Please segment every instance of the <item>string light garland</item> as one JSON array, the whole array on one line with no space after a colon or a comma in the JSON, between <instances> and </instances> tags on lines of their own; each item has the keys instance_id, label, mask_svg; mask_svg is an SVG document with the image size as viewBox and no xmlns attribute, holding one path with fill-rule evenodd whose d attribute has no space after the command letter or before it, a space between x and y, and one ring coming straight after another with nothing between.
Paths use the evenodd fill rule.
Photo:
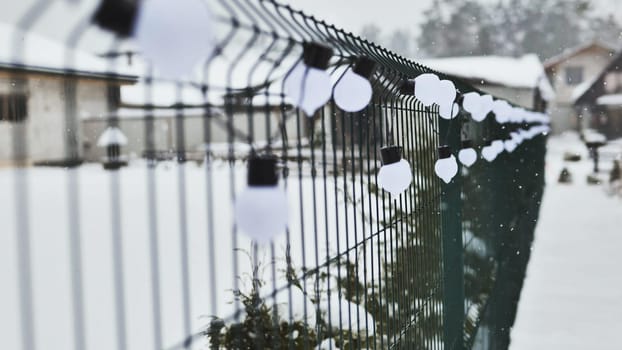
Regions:
<instances>
[{"instance_id":1,"label":"string light garland","mask_svg":"<svg viewBox=\"0 0 622 350\"><path fill-rule=\"evenodd\" d=\"M211 33L209 12L201 0L178 0L174 2L167 0L102 0L93 17L95 23L121 37L134 37L146 58L152 61L159 72L166 77L182 77L190 75L194 67L214 49L211 40L196 40L193 33ZM461 106L475 122L483 122L492 111L498 124L515 123L524 123L531 126L527 129L514 129L506 139L488 140L481 151L482 158L492 163L501 152L513 153L524 141L549 132L551 128L546 124L551 120L547 115L512 106L507 101L476 92L460 94L451 80L443 79L432 73L423 73L401 85L401 92L414 96L424 107L438 106L438 116L449 121L459 116ZM333 51L331 47L315 42L304 42L302 56L283 81L283 93L310 118L333 97L336 105L345 112L356 113L366 108L372 99L373 91L370 81L376 66L375 61L366 56L356 57L351 67L347 67L333 86L327 70ZM284 231L287 224L287 201L284 191L279 188L275 157L253 157L248 162L248 186L238 197L235 204L235 218L238 228L259 243L269 242L274 236ZM402 156L402 149L399 145L381 148L382 166L378 174L378 184L394 196L401 194L409 187L412 181L411 165ZM438 148L438 159L435 165L435 174L447 184L458 174L458 160L466 167L472 166L478 158L471 140L463 140L457 160L450 147L445 144ZM182 23L176 20L184 17Z\"/></svg>"},{"instance_id":2,"label":"string light garland","mask_svg":"<svg viewBox=\"0 0 622 350\"><path fill-rule=\"evenodd\" d=\"M498 124L517 123L527 123L537 121L544 122L549 120L548 116L542 113L526 111L523 107L515 107L506 101L499 99L495 100L491 95L481 95L476 92L471 92L460 94L451 81L439 79L434 73L424 73L411 80L404 81L400 87L400 93L408 95L414 95L426 108L435 104L439 106L439 117L444 119L451 120L459 115L460 105L469 114L474 121L481 122L492 112ZM543 133L544 127L533 130L533 126L528 132L512 132L508 138L491 140L487 141L481 152L482 158L492 163L503 151L510 153L514 152L522 143L526 136L532 137L537 133ZM446 183L450 183L458 171L458 163L448 146L444 145L438 148L439 158L435 166L435 173ZM465 140L458 154L458 160L466 167L472 166L477 160L477 154L470 140Z\"/></svg>"}]
</instances>

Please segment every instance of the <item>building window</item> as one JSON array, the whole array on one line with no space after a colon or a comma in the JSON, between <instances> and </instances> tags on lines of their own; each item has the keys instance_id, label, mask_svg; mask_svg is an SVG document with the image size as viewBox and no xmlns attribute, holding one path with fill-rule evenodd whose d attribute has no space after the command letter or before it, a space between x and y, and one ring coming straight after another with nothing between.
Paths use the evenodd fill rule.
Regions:
<instances>
[{"instance_id":1,"label":"building window","mask_svg":"<svg viewBox=\"0 0 622 350\"><path fill-rule=\"evenodd\" d=\"M27 96L24 94L8 94L6 95L0 95L0 121L17 122L21 122L25 120L27 116Z\"/></svg>"},{"instance_id":2,"label":"building window","mask_svg":"<svg viewBox=\"0 0 622 350\"><path fill-rule=\"evenodd\" d=\"M567 67L566 70L566 81L567 85L577 85L583 82L583 67Z\"/></svg>"}]
</instances>

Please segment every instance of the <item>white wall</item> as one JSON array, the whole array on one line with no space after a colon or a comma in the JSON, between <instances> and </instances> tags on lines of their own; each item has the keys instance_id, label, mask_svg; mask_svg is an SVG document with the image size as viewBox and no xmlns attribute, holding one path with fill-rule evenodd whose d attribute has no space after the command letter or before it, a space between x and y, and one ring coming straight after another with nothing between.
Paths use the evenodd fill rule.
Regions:
<instances>
[{"instance_id":1,"label":"white wall","mask_svg":"<svg viewBox=\"0 0 622 350\"><path fill-rule=\"evenodd\" d=\"M552 133L557 134L569 130L579 130L579 118L573 106L571 105L561 105L554 103L549 109L550 110Z\"/></svg>"},{"instance_id":2,"label":"white wall","mask_svg":"<svg viewBox=\"0 0 622 350\"><path fill-rule=\"evenodd\" d=\"M575 110L573 105L576 97L575 91L586 88L604 69L609 63L612 57L610 52L604 49L596 47L592 47L577 54L547 69L552 84L556 92L556 98L550 106L552 131L555 133L560 133L567 130L575 130L579 129L581 125L585 124L585 119L580 119ZM583 67L583 84L568 84L566 78L566 69L569 67Z\"/></svg>"},{"instance_id":3,"label":"white wall","mask_svg":"<svg viewBox=\"0 0 622 350\"><path fill-rule=\"evenodd\" d=\"M591 48L591 49L583 51L554 66L549 68L551 81L556 91L556 103L561 106L566 106L574 104L573 93L578 85L568 85L566 79L566 68L571 67L583 67L583 74L584 82L588 82L592 81L599 75L612 59L610 52L597 48Z\"/></svg>"},{"instance_id":4,"label":"white wall","mask_svg":"<svg viewBox=\"0 0 622 350\"><path fill-rule=\"evenodd\" d=\"M65 115L65 106L62 94L63 88L63 82L59 79L34 78L28 81L29 98L28 101L28 159L33 162L49 160L59 160L64 158L66 150L65 145L64 132L66 124Z\"/></svg>"},{"instance_id":5,"label":"white wall","mask_svg":"<svg viewBox=\"0 0 622 350\"><path fill-rule=\"evenodd\" d=\"M70 152L67 145L67 131L75 133L75 143L71 146L73 154L82 156L81 128L79 122L79 115L103 115L107 108L107 86L105 81L88 80L84 79L77 80L76 101L76 111L75 118L67 115L65 100L65 82L62 78L49 75L23 75L18 76L26 81L24 89L28 97L27 106L28 114L26 120L20 124L6 121L0 121L0 165L8 165L13 164L14 153L12 143L13 138L20 134L19 128L27 138L27 154L20 156L28 164L47 161L60 161L65 160ZM18 75L9 76L6 72L0 76L0 94L15 91L10 79Z\"/></svg>"}]
</instances>

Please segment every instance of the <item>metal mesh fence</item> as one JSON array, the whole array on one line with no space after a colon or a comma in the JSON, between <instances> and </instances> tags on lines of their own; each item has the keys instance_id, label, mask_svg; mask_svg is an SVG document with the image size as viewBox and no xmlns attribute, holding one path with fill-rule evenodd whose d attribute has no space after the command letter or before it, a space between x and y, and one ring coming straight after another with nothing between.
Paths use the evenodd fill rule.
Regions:
<instances>
[{"instance_id":1,"label":"metal mesh fence","mask_svg":"<svg viewBox=\"0 0 622 350\"><path fill-rule=\"evenodd\" d=\"M1 67L4 85L24 86L31 101L25 120L10 124L10 165L1 174L4 253L8 267L2 277L7 286L2 322L7 348L20 349L264 349L506 349L527 262L543 187L544 138L539 136L491 163L481 160L469 169L463 168L451 184L443 184L434 173L438 146L447 144L457 151L463 138L472 139L479 150L486 140L507 138L509 133L530 126L524 123L498 125L491 113L484 123L474 123L463 109L451 122L438 117L438 107L425 107L402 85L425 72L452 80L461 94L477 90L461 81L426 68L317 19L270 0L208 0L215 33L196 33L196 40L213 40L214 48L199 71L200 79L162 79L149 64L137 59L128 69L126 59L141 54L127 50L119 40L107 48L101 73L79 67L81 56L74 49L93 26L90 15L72 30L64 45L61 68L46 68L30 63L27 34L48 15L49 1L35 2L18 22L10 43L11 61ZM323 43L334 50L327 70L337 77L363 56L375 62L372 103L358 113L343 112L332 100L309 117L285 96L283 80L301 60L304 43ZM235 226L233 208L245 185L249 158L276 157L281 187L287 193L288 229L267 243L256 243ZM411 186L397 197L378 186L381 147L399 145L414 174ZM33 100L46 86L61 97L52 130L36 124L42 112ZM96 149L97 140L110 126L124 132L128 142L119 148ZM123 95L132 84L140 87L138 104L128 105ZM84 115L82 102L91 99L102 106L96 115ZM39 157L42 148L60 148L63 157Z\"/></svg>"}]
</instances>

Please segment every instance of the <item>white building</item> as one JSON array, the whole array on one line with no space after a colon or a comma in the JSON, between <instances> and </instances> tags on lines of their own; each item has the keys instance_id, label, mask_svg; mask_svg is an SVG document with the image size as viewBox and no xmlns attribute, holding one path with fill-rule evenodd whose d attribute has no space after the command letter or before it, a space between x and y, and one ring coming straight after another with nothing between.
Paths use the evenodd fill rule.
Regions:
<instances>
[{"instance_id":1,"label":"white building","mask_svg":"<svg viewBox=\"0 0 622 350\"><path fill-rule=\"evenodd\" d=\"M75 165L81 162L83 154L83 141L79 118L82 114L103 115L109 110L117 107L120 85L132 84L136 78L124 72L116 72L114 77L110 75L111 68L107 61L86 53L70 50L60 44L42 37L31 32L23 33L8 25L0 23L0 166L41 164L56 165Z\"/></svg>"},{"instance_id":2,"label":"white building","mask_svg":"<svg viewBox=\"0 0 622 350\"><path fill-rule=\"evenodd\" d=\"M556 56L549 59L544 62L547 74L556 92L556 97L550 109L553 132L561 132L567 130L576 130L583 126L587 126L588 122L579 118L580 114L575 111L574 105L577 99L583 95L594 82L612 59L616 49L608 44L598 41L593 41L577 47L571 48Z\"/></svg>"}]
</instances>

